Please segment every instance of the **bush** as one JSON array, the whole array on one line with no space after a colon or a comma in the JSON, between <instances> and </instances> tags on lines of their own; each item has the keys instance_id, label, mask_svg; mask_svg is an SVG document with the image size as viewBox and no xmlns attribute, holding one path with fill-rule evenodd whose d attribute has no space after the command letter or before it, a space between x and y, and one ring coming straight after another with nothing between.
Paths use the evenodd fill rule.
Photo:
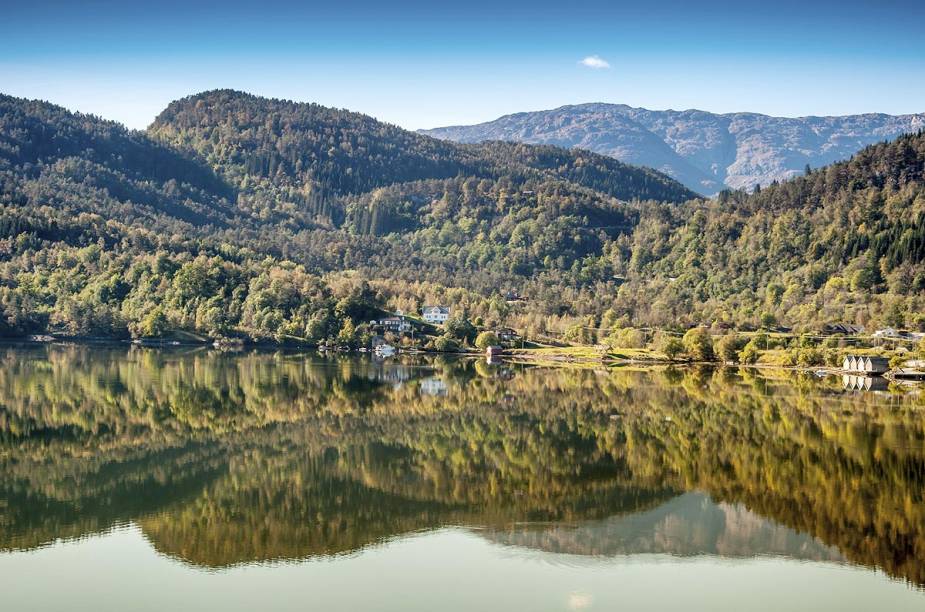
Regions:
<instances>
[{"instance_id":1,"label":"bush","mask_svg":"<svg viewBox=\"0 0 925 612\"><path fill-rule=\"evenodd\" d=\"M595 325L593 321L580 320L575 322L566 329L563 338L567 341L582 344L594 344L596 335L593 329Z\"/></svg>"},{"instance_id":2,"label":"bush","mask_svg":"<svg viewBox=\"0 0 925 612\"><path fill-rule=\"evenodd\" d=\"M781 365L789 366L810 367L825 365L826 357L822 351L812 348L792 348L786 353Z\"/></svg>"},{"instance_id":3,"label":"bush","mask_svg":"<svg viewBox=\"0 0 925 612\"><path fill-rule=\"evenodd\" d=\"M921 332L925 332L925 313L919 313L911 316L911 324L913 328L917 331Z\"/></svg>"},{"instance_id":4,"label":"bush","mask_svg":"<svg viewBox=\"0 0 925 612\"><path fill-rule=\"evenodd\" d=\"M169 329L169 323L166 316L161 308L155 308L144 317L138 325L137 330L139 336L143 337L152 338L159 337L167 333Z\"/></svg>"},{"instance_id":5,"label":"bush","mask_svg":"<svg viewBox=\"0 0 925 612\"><path fill-rule=\"evenodd\" d=\"M480 349L485 350L488 346L497 345L501 342L498 337L494 332L488 331L482 331L477 337L475 341L475 346Z\"/></svg>"},{"instance_id":6,"label":"bush","mask_svg":"<svg viewBox=\"0 0 925 612\"><path fill-rule=\"evenodd\" d=\"M757 363L760 355L760 349L754 338L747 343L739 353L738 358L739 362L745 364L749 364L749 365Z\"/></svg>"},{"instance_id":7,"label":"bush","mask_svg":"<svg viewBox=\"0 0 925 612\"><path fill-rule=\"evenodd\" d=\"M813 338L807 334L802 334L799 338L799 348L813 348L817 346L818 342Z\"/></svg>"},{"instance_id":8,"label":"bush","mask_svg":"<svg viewBox=\"0 0 925 612\"><path fill-rule=\"evenodd\" d=\"M680 338L664 332L658 332L653 342L652 346L655 350L665 354L669 360L675 360L684 353L684 346Z\"/></svg>"},{"instance_id":9,"label":"bush","mask_svg":"<svg viewBox=\"0 0 925 612\"><path fill-rule=\"evenodd\" d=\"M740 352L747 343L747 340L734 334L729 334L722 337L716 344L716 352L722 362L734 362L738 361Z\"/></svg>"},{"instance_id":10,"label":"bush","mask_svg":"<svg viewBox=\"0 0 925 612\"><path fill-rule=\"evenodd\" d=\"M803 348L798 351L796 357L796 364L802 367L809 367L825 365L825 355L820 351L814 348Z\"/></svg>"},{"instance_id":11,"label":"bush","mask_svg":"<svg viewBox=\"0 0 925 612\"><path fill-rule=\"evenodd\" d=\"M342 327L338 333L336 339L338 345L345 345L349 346L353 344L356 338L356 329L352 319L348 318L345 319Z\"/></svg>"},{"instance_id":12,"label":"bush","mask_svg":"<svg viewBox=\"0 0 925 612\"><path fill-rule=\"evenodd\" d=\"M448 336L461 342L467 341L471 342L475 340L477 335L477 330L471 322L462 314L447 319L444 327Z\"/></svg>"},{"instance_id":13,"label":"bush","mask_svg":"<svg viewBox=\"0 0 925 612\"><path fill-rule=\"evenodd\" d=\"M715 358L713 347L712 339L708 332L702 328L691 328L683 337L682 342L685 350L692 359L699 361L713 361Z\"/></svg>"},{"instance_id":14,"label":"bush","mask_svg":"<svg viewBox=\"0 0 925 612\"><path fill-rule=\"evenodd\" d=\"M433 340L432 346L436 351L446 352L456 352L459 348L458 343L451 337L447 335L442 335Z\"/></svg>"},{"instance_id":15,"label":"bush","mask_svg":"<svg viewBox=\"0 0 925 612\"><path fill-rule=\"evenodd\" d=\"M614 330L608 338L607 341L610 346L616 348L624 348L637 349L645 347L645 334L640 330L631 327Z\"/></svg>"},{"instance_id":16,"label":"bush","mask_svg":"<svg viewBox=\"0 0 925 612\"><path fill-rule=\"evenodd\" d=\"M826 338L823 342L823 346L826 348L839 348L842 346L843 338L837 335L833 335Z\"/></svg>"}]
</instances>

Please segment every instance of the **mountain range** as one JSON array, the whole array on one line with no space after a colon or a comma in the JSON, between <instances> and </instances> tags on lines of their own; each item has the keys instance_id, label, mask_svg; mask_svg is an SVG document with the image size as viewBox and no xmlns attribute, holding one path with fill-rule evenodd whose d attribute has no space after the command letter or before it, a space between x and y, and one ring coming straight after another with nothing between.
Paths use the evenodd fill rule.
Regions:
<instances>
[{"instance_id":1,"label":"mountain range","mask_svg":"<svg viewBox=\"0 0 925 612\"><path fill-rule=\"evenodd\" d=\"M802 174L807 166L816 168L850 157L865 146L925 128L925 114L898 115L870 114L842 116L785 118L747 112L718 114L697 110L670 110L656 111L619 104L591 103L565 106L556 109L512 114L478 125L444 127L421 131L429 136L467 143L499 140L582 148L613 157L627 163L654 168L666 173L698 193L712 195L727 187L750 190L756 185L766 185Z\"/></svg>"},{"instance_id":2,"label":"mountain range","mask_svg":"<svg viewBox=\"0 0 925 612\"><path fill-rule=\"evenodd\" d=\"M925 324L925 131L861 149L850 160L825 166L753 193L725 190L707 201L663 173L582 149L507 142L455 143L404 130L359 113L217 89L173 101L144 132L40 101L0 96L0 336L52 332L77 335L150 337L175 332L281 340L359 342L366 323L384 310L414 312L423 304L442 304L485 325L510 325L531 335L634 325L680 327L716 321L750 327L770 320L807 328L829 321ZM447 337L454 342L474 338L475 326L461 322ZM513 293L526 298L512 307L503 297Z\"/></svg>"},{"instance_id":3,"label":"mountain range","mask_svg":"<svg viewBox=\"0 0 925 612\"><path fill-rule=\"evenodd\" d=\"M566 270L600 252L605 242L633 227L637 201L682 203L697 195L664 174L587 151L514 143L456 144L420 135L354 112L217 89L172 102L144 132L44 102L0 95L0 336L52 331L67 334L158 336L169 330L188 330L214 337L295 338L316 342L333 337L347 321L367 321L381 311L385 300L447 303L446 288L466 289L455 298L472 302L551 269ZM350 274L355 280L330 284L325 274ZM386 282L387 292L373 292L366 282Z\"/></svg>"}]
</instances>

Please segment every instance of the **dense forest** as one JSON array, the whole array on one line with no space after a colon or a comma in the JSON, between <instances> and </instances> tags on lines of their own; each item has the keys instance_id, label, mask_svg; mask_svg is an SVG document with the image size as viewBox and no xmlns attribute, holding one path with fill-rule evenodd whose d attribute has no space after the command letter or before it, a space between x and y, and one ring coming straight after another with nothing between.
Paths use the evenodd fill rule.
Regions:
<instances>
[{"instance_id":1,"label":"dense forest","mask_svg":"<svg viewBox=\"0 0 925 612\"><path fill-rule=\"evenodd\" d=\"M706 201L664 175L581 150L495 142L471 145L443 142L346 111L219 90L174 101L144 133L43 102L0 97L0 336L48 332L79 336L156 337L178 332L207 336L319 342L329 339L361 342L363 321L389 310L412 312L431 302L450 306L458 316L487 325L511 325L531 336L575 327L647 326L676 327L719 322L748 327L771 322L809 329L831 321L913 326L923 319L925 236L925 134L911 135L863 150L852 159L752 193L726 192ZM503 297L511 292L527 298L512 303Z\"/></svg>"},{"instance_id":2,"label":"dense forest","mask_svg":"<svg viewBox=\"0 0 925 612\"><path fill-rule=\"evenodd\" d=\"M626 273L629 282L620 289L616 308L657 325L679 320L740 322L749 319L757 322L763 312L785 324L840 322L920 327L925 311L925 176L925 132L864 149L848 161L806 172L805 176L751 192L723 192L716 199L691 202L683 207L647 206L632 236L620 236L611 252L613 265Z\"/></svg>"}]
</instances>

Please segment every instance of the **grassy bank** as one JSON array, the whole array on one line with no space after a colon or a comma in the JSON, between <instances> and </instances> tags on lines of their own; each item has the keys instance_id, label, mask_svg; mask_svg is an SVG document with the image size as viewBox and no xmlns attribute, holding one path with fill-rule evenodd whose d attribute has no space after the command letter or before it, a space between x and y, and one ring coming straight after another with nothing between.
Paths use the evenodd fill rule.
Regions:
<instances>
[{"instance_id":1,"label":"grassy bank","mask_svg":"<svg viewBox=\"0 0 925 612\"><path fill-rule=\"evenodd\" d=\"M665 355L650 349L606 349L590 346L566 346L562 347L549 347L514 349L505 350L505 358L527 363L548 364L578 364L599 365L603 363L634 362L669 362Z\"/></svg>"}]
</instances>

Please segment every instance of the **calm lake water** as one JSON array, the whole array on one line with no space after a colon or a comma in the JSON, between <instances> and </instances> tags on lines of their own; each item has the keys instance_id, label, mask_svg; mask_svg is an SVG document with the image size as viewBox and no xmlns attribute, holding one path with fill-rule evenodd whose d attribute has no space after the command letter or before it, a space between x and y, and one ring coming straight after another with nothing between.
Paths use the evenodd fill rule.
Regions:
<instances>
[{"instance_id":1,"label":"calm lake water","mask_svg":"<svg viewBox=\"0 0 925 612\"><path fill-rule=\"evenodd\" d=\"M924 610L925 597L925 396L803 375L754 371L673 369L561 370L445 359L375 361L294 353L232 353L198 350L0 345L0 606L1 610L225 610L481 610Z\"/></svg>"}]
</instances>

